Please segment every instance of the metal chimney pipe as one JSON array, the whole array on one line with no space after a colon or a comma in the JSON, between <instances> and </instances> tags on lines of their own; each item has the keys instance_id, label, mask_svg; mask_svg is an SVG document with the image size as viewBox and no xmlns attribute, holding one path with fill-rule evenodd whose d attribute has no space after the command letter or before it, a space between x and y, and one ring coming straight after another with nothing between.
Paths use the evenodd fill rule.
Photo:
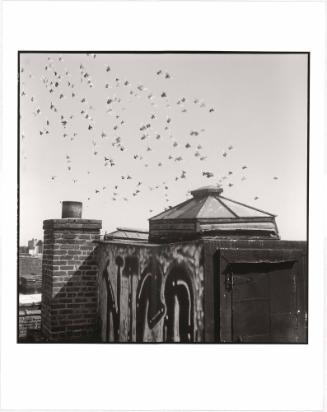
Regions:
<instances>
[{"instance_id":1,"label":"metal chimney pipe","mask_svg":"<svg viewBox=\"0 0 327 412\"><path fill-rule=\"evenodd\" d=\"M77 218L81 219L82 217L82 202L70 201L63 201L62 204L62 218Z\"/></svg>"}]
</instances>

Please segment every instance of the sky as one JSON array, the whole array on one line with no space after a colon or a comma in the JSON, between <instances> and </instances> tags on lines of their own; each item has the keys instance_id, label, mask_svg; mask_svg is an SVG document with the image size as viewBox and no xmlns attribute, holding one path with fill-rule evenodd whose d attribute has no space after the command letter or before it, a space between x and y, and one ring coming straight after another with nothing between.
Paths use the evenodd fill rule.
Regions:
<instances>
[{"instance_id":1,"label":"sky","mask_svg":"<svg viewBox=\"0 0 327 412\"><path fill-rule=\"evenodd\" d=\"M112 231L119 227L148 229L148 218L191 197L189 191L205 185L222 185L224 196L275 214L281 238L287 240L306 240L307 110L307 54L199 54L23 53L20 58L20 244L25 245L30 238L43 239L43 219L61 218L61 200L83 201L83 218L102 220L103 233Z\"/></svg>"}]
</instances>

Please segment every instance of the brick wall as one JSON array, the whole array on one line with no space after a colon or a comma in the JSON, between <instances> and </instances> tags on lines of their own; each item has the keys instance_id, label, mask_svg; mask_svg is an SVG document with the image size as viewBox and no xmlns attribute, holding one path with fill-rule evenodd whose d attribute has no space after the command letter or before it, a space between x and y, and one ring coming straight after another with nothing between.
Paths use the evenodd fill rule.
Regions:
<instances>
[{"instance_id":1,"label":"brick wall","mask_svg":"<svg viewBox=\"0 0 327 412\"><path fill-rule=\"evenodd\" d=\"M29 338L32 332L39 331L41 327L41 311L39 303L38 305L22 306L19 307L19 341L24 341Z\"/></svg>"},{"instance_id":2,"label":"brick wall","mask_svg":"<svg viewBox=\"0 0 327 412\"><path fill-rule=\"evenodd\" d=\"M43 224L44 232L44 243L42 273L42 332L45 338L50 341L93 341L97 339L97 265L94 259L94 253L97 245L95 241L99 239L101 226L101 221L97 220L64 218L60 219L45 220Z\"/></svg>"}]
</instances>

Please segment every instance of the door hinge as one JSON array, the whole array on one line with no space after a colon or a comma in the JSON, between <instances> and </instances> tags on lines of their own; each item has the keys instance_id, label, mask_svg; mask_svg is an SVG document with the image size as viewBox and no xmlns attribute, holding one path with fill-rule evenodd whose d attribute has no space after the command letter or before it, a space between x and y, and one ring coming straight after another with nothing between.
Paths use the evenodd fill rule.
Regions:
<instances>
[{"instance_id":1,"label":"door hinge","mask_svg":"<svg viewBox=\"0 0 327 412\"><path fill-rule=\"evenodd\" d=\"M226 273L225 282L225 286L226 290L230 292L233 289L234 285L234 280L233 273L229 272L230 273Z\"/></svg>"}]
</instances>

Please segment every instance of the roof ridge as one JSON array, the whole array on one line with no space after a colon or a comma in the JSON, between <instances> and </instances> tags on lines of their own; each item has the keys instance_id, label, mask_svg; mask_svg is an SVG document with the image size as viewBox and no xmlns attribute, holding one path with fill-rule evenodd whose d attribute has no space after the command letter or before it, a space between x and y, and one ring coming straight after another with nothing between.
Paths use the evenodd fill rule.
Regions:
<instances>
[{"instance_id":1,"label":"roof ridge","mask_svg":"<svg viewBox=\"0 0 327 412\"><path fill-rule=\"evenodd\" d=\"M231 202L248 208L268 215L274 217L278 216L277 215L270 213L261 209L256 208L252 206L239 202L225 197L223 196L219 196L222 198L226 200L231 201Z\"/></svg>"},{"instance_id":2,"label":"roof ridge","mask_svg":"<svg viewBox=\"0 0 327 412\"><path fill-rule=\"evenodd\" d=\"M202 197L203 203L199 209L196 213L196 217L198 217L198 216L205 205L209 197L215 197L211 195L209 195L207 196L203 198Z\"/></svg>"},{"instance_id":3,"label":"roof ridge","mask_svg":"<svg viewBox=\"0 0 327 412\"><path fill-rule=\"evenodd\" d=\"M217 196L217 198L222 205L231 213L237 218L241 217L239 216L230 208L220 199L220 196Z\"/></svg>"},{"instance_id":4,"label":"roof ridge","mask_svg":"<svg viewBox=\"0 0 327 412\"><path fill-rule=\"evenodd\" d=\"M192 205L192 209L194 216L193 218L197 218L199 212L202 208L206 202L206 198L204 198L194 199L196 198L192 199L195 200L194 205L193 207ZM187 214L191 211L189 209L183 212Z\"/></svg>"},{"instance_id":5,"label":"roof ridge","mask_svg":"<svg viewBox=\"0 0 327 412\"><path fill-rule=\"evenodd\" d=\"M148 231L144 229L131 228L125 227L124 227L117 227L115 231L126 231L136 233L146 233L147 235ZM113 233L112 231L111 233Z\"/></svg>"}]
</instances>

